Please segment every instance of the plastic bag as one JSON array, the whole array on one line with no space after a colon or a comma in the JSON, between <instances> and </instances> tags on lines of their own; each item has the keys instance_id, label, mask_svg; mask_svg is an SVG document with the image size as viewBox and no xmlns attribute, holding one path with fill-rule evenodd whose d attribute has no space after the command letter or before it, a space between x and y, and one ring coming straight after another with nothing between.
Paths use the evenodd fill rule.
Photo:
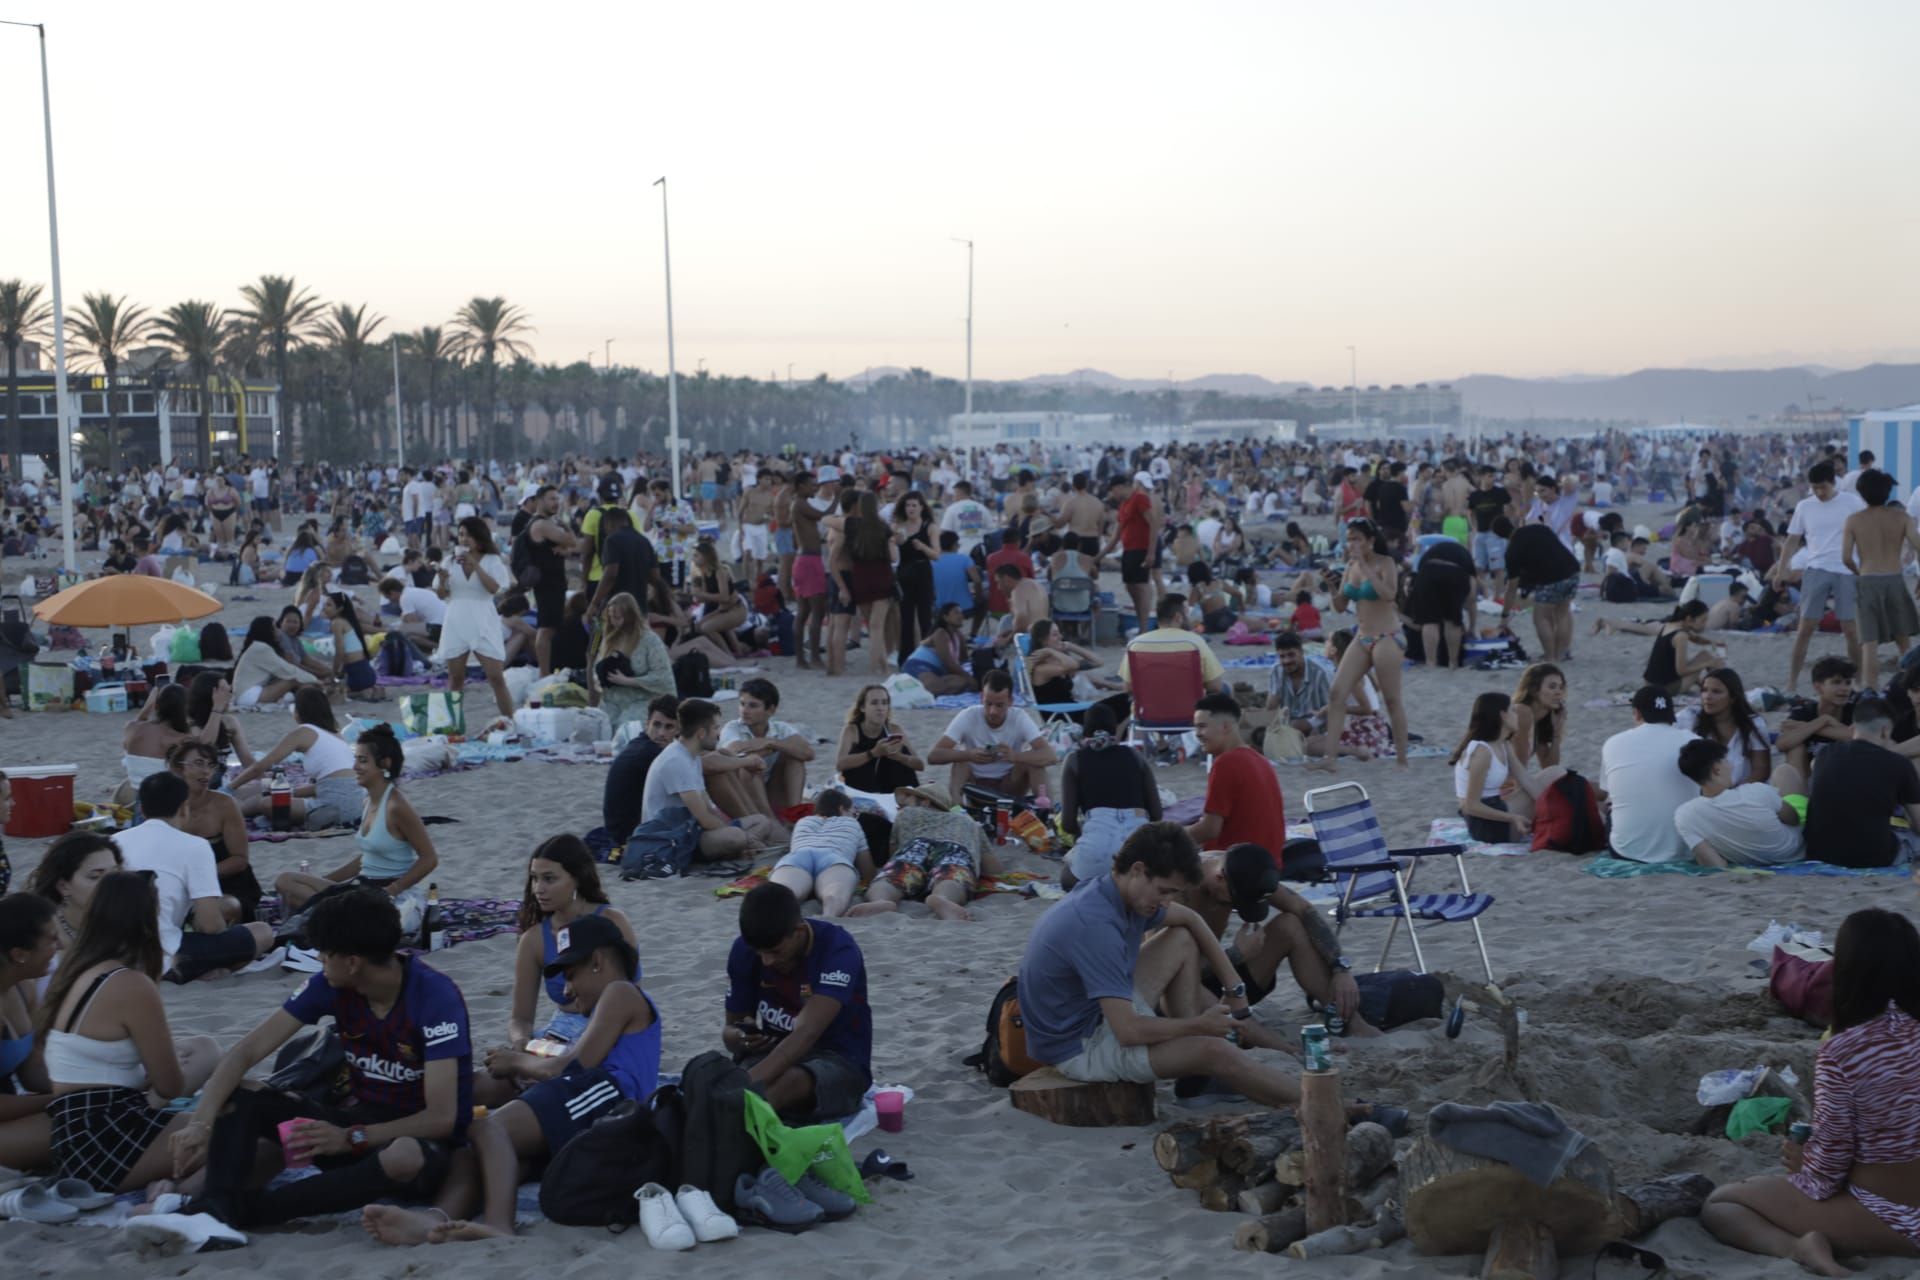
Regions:
<instances>
[{"instance_id":1,"label":"plastic bag","mask_svg":"<svg viewBox=\"0 0 1920 1280\"><path fill-rule=\"evenodd\" d=\"M201 661L201 653L198 634L189 628L182 627L175 630L169 641L168 660L175 664L197 663Z\"/></svg>"},{"instance_id":2,"label":"plastic bag","mask_svg":"<svg viewBox=\"0 0 1920 1280\"><path fill-rule=\"evenodd\" d=\"M808 1172L814 1173L822 1182L863 1204L871 1200L847 1145L844 1130L837 1122L796 1128L783 1125L771 1105L751 1090L745 1093L745 1125L767 1161L788 1183L796 1183Z\"/></svg>"},{"instance_id":3,"label":"plastic bag","mask_svg":"<svg viewBox=\"0 0 1920 1280\"><path fill-rule=\"evenodd\" d=\"M1701 1106L1730 1105L1750 1096L1768 1074L1769 1068L1764 1063L1745 1069L1725 1069L1709 1073L1701 1078L1697 1092L1697 1100ZM1789 1068L1781 1067L1773 1075L1788 1087L1797 1087L1798 1076Z\"/></svg>"},{"instance_id":4,"label":"plastic bag","mask_svg":"<svg viewBox=\"0 0 1920 1280\"><path fill-rule=\"evenodd\" d=\"M172 625L164 625L157 628L149 639L149 659L154 662L168 662L174 634L183 628Z\"/></svg>"},{"instance_id":5,"label":"plastic bag","mask_svg":"<svg viewBox=\"0 0 1920 1280\"><path fill-rule=\"evenodd\" d=\"M926 709L934 706L935 698L915 676L903 672L896 672L885 680L885 686L895 709Z\"/></svg>"}]
</instances>

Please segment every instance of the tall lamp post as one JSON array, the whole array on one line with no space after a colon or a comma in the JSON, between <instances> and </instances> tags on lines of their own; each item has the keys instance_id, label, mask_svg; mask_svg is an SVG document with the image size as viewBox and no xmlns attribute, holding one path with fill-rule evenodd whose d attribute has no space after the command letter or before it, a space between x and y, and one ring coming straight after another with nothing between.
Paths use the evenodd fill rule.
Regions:
<instances>
[{"instance_id":1,"label":"tall lamp post","mask_svg":"<svg viewBox=\"0 0 1920 1280\"><path fill-rule=\"evenodd\" d=\"M1347 345L1350 356L1350 415L1352 426L1357 430L1359 423L1357 407L1358 388L1357 383L1357 348L1353 345Z\"/></svg>"},{"instance_id":2,"label":"tall lamp post","mask_svg":"<svg viewBox=\"0 0 1920 1280\"><path fill-rule=\"evenodd\" d=\"M665 266L665 292L667 323L668 359L669 444L672 490L676 504L682 500L682 481L680 461L681 445L677 407L677 380L675 366L671 274L670 238L668 222L668 206L667 179L664 175L654 183L662 190L662 207L663 251Z\"/></svg>"},{"instance_id":3,"label":"tall lamp post","mask_svg":"<svg viewBox=\"0 0 1920 1280\"><path fill-rule=\"evenodd\" d=\"M963 415L969 432L971 427L973 366L973 303L974 281L974 240L957 237L949 237L956 243L964 244L968 250L968 275L966 329L966 370Z\"/></svg>"},{"instance_id":4,"label":"tall lamp post","mask_svg":"<svg viewBox=\"0 0 1920 1280\"><path fill-rule=\"evenodd\" d=\"M63 539L63 563L66 570L76 571L76 549L72 493L73 477L70 405L66 370L65 313L61 279L54 160L45 24L0 20L0 24L31 28L38 33L42 77L43 122L47 178L52 301L54 316L54 347L56 394L56 418L60 464L59 489Z\"/></svg>"}]
</instances>

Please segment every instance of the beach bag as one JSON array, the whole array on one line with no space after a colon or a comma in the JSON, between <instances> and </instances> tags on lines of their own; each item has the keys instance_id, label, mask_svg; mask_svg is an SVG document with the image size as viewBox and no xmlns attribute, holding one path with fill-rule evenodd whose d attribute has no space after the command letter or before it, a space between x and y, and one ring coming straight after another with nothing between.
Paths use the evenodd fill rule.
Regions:
<instances>
[{"instance_id":1,"label":"beach bag","mask_svg":"<svg viewBox=\"0 0 1920 1280\"><path fill-rule=\"evenodd\" d=\"M441 690L403 695L399 700L402 724L415 735L445 734L449 736L464 735L466 731L463 702L464 691Z\"/></svg>"},{"instance_id":2,"label":"beach bag","mask_svg":"<svg viewBox=\"0 0 1920 1280\"><path fill-rule=\"evenodd\" d=\"M1831 1026L1833 1019L1833 965L1831 960L1818 960L1794 954L1777 946L1773 949L1769 979L1769 993L1787 1013L1821 1029Z\"/></svg>"},{"instance_id":3,"label":"beach bag","mask_svg":"<svg viewBox=\"0 0 1920 1280\"><path fill-rule=\"evenodd\" d=\"M678 694L682 699L692 697L706 699L713 697L714 689L709 661L705 655L697 652L689 652L673 661L672 670Z\"/></svg>"},{"instance_id":4,"label":"beach bag","mask_svg":"<svg viewBox=\"0 0 1920 1280\"><path fill-rule=\"evenodd\" d=\"M268 1089L293 1094L321 1106L333 1106L346 1101L351 1085L351 1076L342 1042L333 1027L310 1026L302 1028L281 1047L274 1060L274 1071L265 1082Z\"/></svg>"},{"instance_id":5,"label":"beach bag","mask_svg":"<svg viewBox=\"0 0 1920 1280\"><path fill-rule=\"evenodd\" d=\"M575 1226L614 1226L638 1222L638 1205L633 1194L650 1181L675 1186L675 1144L661 1126L677 1121L677 1111L656 1112L649 1102L629 1099L566 1142L547 1164L540 1181L539 1206L545 1217L557 1224Z\"/></svg>"},{"instance_id":6,"label":"beach bag","mask_svg":"<svg viewBox=\"0 0 1920 1280\"><path fill-rule=\"evenodd\" d=\"M1552 850L1576 854L1603 852L1608 848L1608 829L1601 815L1596 795L1591 784L1576 772L1570 770L1552 784L1537 802L1533 821L1531 847L1533 851Z\"/></svg>"},{"instance_id":7,"label":"beach bag","mask_svg":"<svg viewBox=\"0 0 1920 1280\"><path fill-rule=\"evenodd\" d=\"M762 1156L784 1179L795 1185L810 1172L831 1187L863 1204L872 1201L850 1152L841 1123L826 1123L795 1128L783 1124L772 1106L751 1089L743 1095L745 1126Z\"/></svg>"},{"instance_id":8,"label":"beach bag","mask_svg":"<svg viewBox=\"0 0 1920 1280\"><path fill-rule=\"evenodd\" d=\"M1639 599L1638 591L1633 579L1625 575L1610 573L1604 579L1601 585L1601 595L1603 600L1610 603L1620 603L1633 604Z\"/></svg>"},{"instance_id":9,"label":"beach bag","mask_svg":"<svg viewBox=\"0 0 1920 1280\"><path fill-rule=\"evenodd\" d=\"M361 556L350 556L342 563L337 581L342 585L367 585L371 580L368 564Z\"/></svg>"},{"instance_id":10,"label":"beach bag","mask_svg":"<svg viewBox=\"0 0 1920 1280\"><path fill-rule=\"evenodd\" d=\"M619 859L624 879L669 879L683 874L694 861L702 830L697 820L683 806L675 804L655 817L642 823L633 830Z\"/></svg>"},{"instance_id":11,"label":"beach bag","mask_svg":"<svg viewBox=\"0 0 1920 1280\"><path fill-rule=\"evenodd\" d=\"M374 661L376 672L380 675L395 677L407 677L422 669L425 665L407 639L396 631L388 634L381 644Z\"/></svg>"},{"instance_id":12,"label":"beach bag","mask_svg":"<svg viewBox=\"0 0 1920 1280\"><path fill-rule=\"evenodd\" d=\"M1360 994L1358 1012L1367 1023L1381 1030L1389 1030L1414 1021L1441 1017L1445 996L1443 984L1437 977L1408 970L1354 974Z\"/></svg>"},{"instance_id":13,"label":"beach bag","mask_svg":"<svg viewBox=\"0 0 1920 1280\"><path fill-rule=\"evenodd\" d=\"M677 1183L706 1190L724 1211L734 1208L734 1185L741 1174L757 1172L765 1162L747 1128L746 1113L750 1080L747 1072L722 1051L707 1051L690 1060L683 1069L679 1090L685 1120L679 1136L680 1168Z\"/></svg>"},{"instance_id":14,"label":"beach bag","mask_svg":"<svg viewBox=\"0 0 1920 1280\"><path fill-rule=\"evenodd\" d=\"M926 709L935 706L935 696L913 675L897 671L886 679L885 687L895 709Z\"/></svg>"},{"instance_id":15,"label":"beach bag","mask_svg":"<svg viewBox=\"0 0 1920 1280\"><path fill-rule=\"evenodd\" d=\"M1307 754L1304 736L1282 717L1276 717L1273 723L1267 726L1262 746L1264 755L1271 760L1282 761L1302 758Z\"/></svg>"},{"instance_id":16,"label":"beach bag","mask_svg":"<svg viewBox=\"0 0 1920 1280\"><path fill-rule=\"evenodd\" d=\"M988 1010L985 1038L979 1051L963 1060L964 1064L982 1072L992 1085L1003 1088L1043 1066L1028 1055L1017 990L1017 978L1009 977L996 994Z\"/></svg>"}]
</instances>

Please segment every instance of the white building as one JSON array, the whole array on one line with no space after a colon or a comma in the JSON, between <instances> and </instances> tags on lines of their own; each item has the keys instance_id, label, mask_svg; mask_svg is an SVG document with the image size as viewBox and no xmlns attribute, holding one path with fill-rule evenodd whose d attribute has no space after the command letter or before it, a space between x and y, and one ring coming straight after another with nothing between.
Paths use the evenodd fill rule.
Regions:
<instances>
[{"instance_id":1,"label":"white building","mask_svg":"<svg viewBox=\"0 0 1920 1280\"><path fill-rule=\"evenodd\" d=\"M1895 480L1897 494L1912 494L1920 483L1920 403L1900 408L1870 412L1848 420L1847 457L1850 470L1859 468L1862 449L1875 454L1874 466L1890 474Z\"/></svg>"}]
</instances>

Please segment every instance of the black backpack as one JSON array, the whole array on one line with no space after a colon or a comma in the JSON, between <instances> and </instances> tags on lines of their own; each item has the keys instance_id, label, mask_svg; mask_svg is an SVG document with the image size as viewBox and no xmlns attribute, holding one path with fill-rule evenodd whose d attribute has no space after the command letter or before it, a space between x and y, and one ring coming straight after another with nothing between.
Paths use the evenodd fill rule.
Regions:
<instances>
[{"instance_id":1,"label":"black backpack","mask_svg":"<svg viewBox=\"0 0 1920 1280\"><path fill-rule=\"evenodd\" d=\"M673 661L672 670L679 698L712 698L714 691L709 661L703 653L689 651Z\"/></svg>"},{"instance_id":2,"label":"black backpack","mask_svg":"<svg viewBox=\"0 0 1920 1280\"><path fill-rule=\"evenodd\" d=\"M346 1100L351 1087L351 1078L343 1044L333 1027L310 1026L302 1028L281 1047L274 1060L274 1071L266 1080L267 1088L296 1095L321 1106L334 1106Z\"/></svg>"},{"instance_id":3,"label":"black backpack","mask_svg":"<svg viewBox=\"0 0 1920 1280\"><path fill-rule=\"evenodd\" d=\"M585 1130L576 1134L549 1160L540 1182L539 1203L542 1213L556 1224L576 1226L613 1226L638 1222L638 1207L633 1194L648 1182L676 1186L678 1108L657 1105L670 1086L657 1091L652 1102L627 1099Z\"/></svg>"},{"instance_id":4,"label":"black backpack","mask_svg":"<svg viewBox=\"0 0 1920 1280\"><path fill-rule=\"evenodd\" d=\"M707 1051L695 1057L684 1067L678 1093L685 1118L680 1134L678 1182L708 1191L722 1210L732 1210L735 1183L740 1174L757 1172L766 1162L746 1127L744 1096L750 1086L749 1074L722 1051Z\"/></svg>"}]
</instances>

